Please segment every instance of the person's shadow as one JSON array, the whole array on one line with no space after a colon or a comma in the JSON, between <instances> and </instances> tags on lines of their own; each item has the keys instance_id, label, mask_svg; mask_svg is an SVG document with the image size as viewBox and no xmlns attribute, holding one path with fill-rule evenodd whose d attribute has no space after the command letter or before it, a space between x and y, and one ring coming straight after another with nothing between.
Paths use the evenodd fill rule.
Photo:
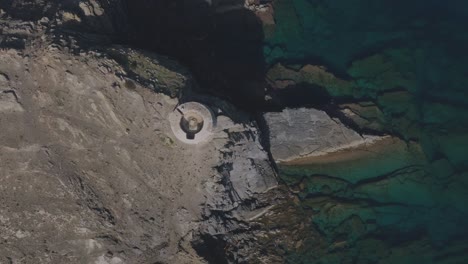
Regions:
<instances>
[{"instance_id":1,"label":"person's shadow","mask_svg":"<svg viewBox=\"0 0 468 264\"><path fill-rule=\"evenodd\" d=\"M265 67L262 49L263 39L263 30L261 22L253 12L243 7L244 0L214 0L210 3L203 0L126 0L130 24L132 28L130 37L132 45L174 57L187 66L198 82L200 91L212 94L229 100L244 110L252 111L261 107L264 101L264 75Z\"/></svg>"}]
</instances>

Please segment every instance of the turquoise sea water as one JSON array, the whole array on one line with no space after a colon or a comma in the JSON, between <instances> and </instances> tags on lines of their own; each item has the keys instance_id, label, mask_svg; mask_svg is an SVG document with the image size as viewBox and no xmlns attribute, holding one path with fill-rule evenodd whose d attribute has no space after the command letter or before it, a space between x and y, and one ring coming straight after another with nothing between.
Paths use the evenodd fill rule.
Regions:
<instances>
[{"instance_id":1,"label":"turquoise sea water","mask_svg":"<svg viewBox=\"0 0 468 264\"><path fill-rule=\"evenodd\" d=\"M292 186L301 186L301 208L310 213L311 233L320 234L322 242L305 241L302 247L289 255L289 263L468 263L468 228L465 223L468 218L468 120L468 1L454 1L287 0L276 0L275 5L275 25L266 36L263 55L272 68L279 63L289 69L295 69L301 77L291 77L297 84L312 83L324 89L335 101L338 108L349 107L361 116L361 120L353 120L358 128L370 133L390 134L401 139L401 147L350 161L321 165L280 167L281 177ZM299 70L307 64L323 66L334 77L326 82ZM270 76L279 80L289 79L290 71L276 71Z\"/></svg>"}]
</instances>

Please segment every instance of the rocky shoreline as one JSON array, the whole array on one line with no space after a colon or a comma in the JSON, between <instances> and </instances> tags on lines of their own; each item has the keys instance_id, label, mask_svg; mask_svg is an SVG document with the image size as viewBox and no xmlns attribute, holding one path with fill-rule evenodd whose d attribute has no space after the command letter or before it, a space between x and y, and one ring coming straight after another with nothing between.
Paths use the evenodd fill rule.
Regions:
<instances>
[{"instance_id":1,"label":"rocky shoreline","mask_svg":"<svg viewBox=\"0 0 468 264\"><path fill-rule=\"evenodd\" d=\"M96 0L38 1L7 0L0 3L0 173L0 263L389 263L465 263L468 229L463 227L468 213L466 209L467 161L464 151L467 141L466 107L460 67L449 68L445 77L429 79L435 65L443 64L445 60L430 56L435 49L449 58L448 50L437 47L389 47L345 61L329 50L336 44L325 46L308 37L313 35L325 42L344 27L332 20L345 4L330 8L319 1L312 6L306 1L153 1ZM200 144L185 144L174 135L169 116L181 105L190 102L202 103L211 114L209 137ZM326 60L314 62L315 51L330 55ZM446 83L444 93L429 87ZM309 44L317 49L302 50Z\"/></svg>"}]
</instances>

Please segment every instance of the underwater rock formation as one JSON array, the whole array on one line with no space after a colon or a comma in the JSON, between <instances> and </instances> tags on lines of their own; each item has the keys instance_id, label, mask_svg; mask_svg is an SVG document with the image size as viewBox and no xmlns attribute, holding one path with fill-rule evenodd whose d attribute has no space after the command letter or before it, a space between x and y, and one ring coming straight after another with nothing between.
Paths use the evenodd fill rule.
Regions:
<instances>
[{"instance_id":1,"label":"underwater rock formation","mask_svg":"<svg viewBox=\"0 0 468 264\"><path fill-rule=\"evenodd\" d=\"M290 263L408 263L417 262L440 263L462 263L466 261L467 229L459 225L466 219L466 211L461 205L467 198L461 186L466 186L468 160L461 150L468 142L467 105L464 65L468 62L468 54L460 45L467 42L466 34L459 34L465 11L461 11L461 2L443 6L435 1L409 3L402 1L379 3L368 1L274 1L275 29L266 40L265 56L270 64L267 74L272 104L284 107L317 107L358 133L384 137L372 144L316 156L312 155L278 164L279 176L298 192L303 215L306 210L314 226L311 237L318 233L326 239L325 244L308 243L290 256ZM275 121L271 125L276 134L270 134L270 143L274 154L275 143L284 148L289 137L296 146L301 144L291 133L282 141L277 138L287 130L293 116L283 117L285 125L282 129ZM307 128L304 124L298 135L315 132L314 137L321 137L319 129ZM307 144L298 148L287 149L293 152L311 147ZM280 116L292 110L284 110L272 116ZM396 17L392 10L398 10Z\"/></svg>"}]
</instances>

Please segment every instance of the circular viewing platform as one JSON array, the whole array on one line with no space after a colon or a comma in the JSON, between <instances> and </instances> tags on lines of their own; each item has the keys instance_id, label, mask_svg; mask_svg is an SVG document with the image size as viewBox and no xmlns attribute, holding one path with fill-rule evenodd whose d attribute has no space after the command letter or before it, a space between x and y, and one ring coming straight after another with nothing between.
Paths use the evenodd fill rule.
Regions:
<instances>
[{"instance_id":1,"label":"circular viewing platform","mask_svg":"<svg viewBox=\"0 0 468 264\"><path fill-rule=\"evenodd\" d=\"M172 130L177 139L187 144L199 144L208 141L212 134L214 118L214 115L210 109L204 105L196 102L188 102L178 106L169 116L170 125Z\"/></svg>"}]
</instances>

